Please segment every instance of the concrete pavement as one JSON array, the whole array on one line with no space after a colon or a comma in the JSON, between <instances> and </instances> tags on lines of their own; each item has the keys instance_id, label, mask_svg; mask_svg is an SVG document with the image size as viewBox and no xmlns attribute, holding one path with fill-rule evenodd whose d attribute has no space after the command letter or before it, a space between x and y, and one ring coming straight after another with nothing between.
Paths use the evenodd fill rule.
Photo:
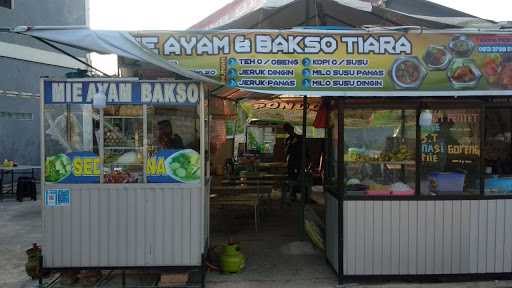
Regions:
<instances>
[{"instance_id":1,"label":"concrete pavement","mask_svg":"<svg viewBox=\"0 0 512 288\"><path fill-rule=\"evenodd\" d=\"M336 287L336 280L334 274L325 262L322 255L311 247L308 242L295 242L293 235L294 227L290 225L284 229L279 228L278 222L267 221L262 230L268 234L246 231L228 231L223 232L213 231L217 244L221 244L228 234L232 234L241 243L243 251L248 257L247 268L243 273L235 275L223 275L216 272L209 273L207 277L207 287L237 288L286 287L294 288L307 287ZM26 259L25 251L35 242L41 243L41 220L39 202L26 201L22 203L9 200L0 203L0 288L19 288L36 287L36 282L31 280L26 276L24 266ZM512 282L501 281L491 282L449 283L423 284L404 283L377 285L346 285L350 287L421 288L465 288L512 287ZM282 220L284 215L276 215ZM252 227L250 221L247 227ZM69 287L80 287L75 285Z\"/></svg>"}]
</instances>

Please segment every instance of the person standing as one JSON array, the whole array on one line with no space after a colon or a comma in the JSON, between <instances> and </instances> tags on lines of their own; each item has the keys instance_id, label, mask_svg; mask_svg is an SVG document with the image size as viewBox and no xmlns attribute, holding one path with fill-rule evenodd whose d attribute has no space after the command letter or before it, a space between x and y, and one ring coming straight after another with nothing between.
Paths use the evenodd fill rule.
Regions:
<instances>
[{"instance_id":1,"label":"person standing","mask_svg":"<svg viewBox=\"0 0 512 288\"><path fill-rule=\"evenodd\" d=\"M294 127L289 123L284 123L283 128L288 135L289 135L285 141L285 156L287 163L287 168L289 185L293 187L288 191L291 191L290 199L295 200L300 192L299 180L302 157L302 150L303 136L296 133ZM308 154L306 151L306 157L304 165L306 169L308 166ZM308 200L306 194L306 201Z\"/></svg>"},{"instance_id":2,"label":"person standing","mask_svg":"<svg viewBox=\"0 0 512 288\"><path fill-rule=\"evenodd\" d=\"M170 120L163 120L158 122L158 142L159 146L163 149L178 149L176 150L184 149L183 139L178 134L174 134Z\"/></svg>"}]
</instances>

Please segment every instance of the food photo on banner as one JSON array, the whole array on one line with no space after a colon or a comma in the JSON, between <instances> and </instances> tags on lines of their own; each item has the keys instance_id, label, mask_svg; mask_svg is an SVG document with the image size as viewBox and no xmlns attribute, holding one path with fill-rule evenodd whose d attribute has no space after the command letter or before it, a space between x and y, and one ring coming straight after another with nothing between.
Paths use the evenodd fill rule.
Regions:
<instances>
[{"instance_id":1,"label":"food photo on banner","mask_svg":"<svg viewBox=\"0 0 512 288\"><path fill-rule=\"evenodd\" d=\"M170 149L170 150L165 149L159 151L152 157L147 160L146 169L147 183L199 183L201 175L200 162L200 154L196 151L191 149L177 150Z\"/></svg>"},{"instance_id":2,"label":"food photo on banner","mask_svg":"<svg viewBox=\"0 0 512 288\"><path fill-rule=\"evenodd\" d=\"M95 153L89 152L73 152L66 154L58 154L46 158L45 165L45 181L48 183L77 184L81 183L86 184L91 184L100 183L101 166L99 157Z\"/></svg>"}]
</instances>

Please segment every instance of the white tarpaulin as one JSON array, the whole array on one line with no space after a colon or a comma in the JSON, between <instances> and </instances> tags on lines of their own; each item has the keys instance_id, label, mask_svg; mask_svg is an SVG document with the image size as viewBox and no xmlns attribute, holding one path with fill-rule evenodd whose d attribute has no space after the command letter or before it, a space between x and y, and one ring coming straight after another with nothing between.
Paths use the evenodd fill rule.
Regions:
<instances>
[{"instance_id":1,"label":"white tarpaulin","mask_svg":"<svg viewBox=\"0 0 512 288\"><path fill-rule=\"evenodd\" d=\"M94 30L84 27L16 27L13 31L49 41L92 52L97 52L103 54L115 54L119 56L151 64L166 70L194 80L203 81L208 83L221 84L213 80L182 68L178 66L163 60L160 57L138 43L128 32L118 31Z\"/></svg>"}]
</instances>

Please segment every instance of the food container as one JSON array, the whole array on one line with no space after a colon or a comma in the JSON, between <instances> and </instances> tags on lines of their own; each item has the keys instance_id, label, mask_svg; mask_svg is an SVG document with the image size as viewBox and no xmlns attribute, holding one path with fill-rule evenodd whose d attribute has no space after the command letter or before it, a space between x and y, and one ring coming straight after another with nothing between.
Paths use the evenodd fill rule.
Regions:
<instances>
[{"instance_id":1,"label":"food container","mask_svg":"<svg viewBox=\"0 0 512 288\"><path fill-rule=\"evenodd\" d=\"M457 57L465 58L470 57L474 50L475 46L475 44L465 35L455 35L451 40L448 46L452 53Z\"/></svg>"},{"instance_id":2,"label":"food container","mask_svg":"<svg viewBox=\"0 0 512 288\"><path fill-rule=\"evenodd\" d=\"M453 58L452 54L446 47L442 46L434 45L430 45L424 55L423 60L428 68L431 70L446 70Z\"/></svg>"},{"instance_id":3,"label":"food container","mask_svg":"<svg viewBox=\"0 0 512 288\"><path fill-rule=\"evenodd\" d=\"M391 185L391 191L392 195L399 196L410 196L415 194L415 192L411 187L406 184L401 182L398 182Z\"/></svg>"},{"instance_id":4,"label":"food container","mask_svg":"<svg viewBox=\"0 0 512 288\"><path fill-rule=\"evenodd\" d=\"M464 89L475 88L479 84L482 74L475 63L472 59L465 58L463 59L454 59L450 65L447 71L447 75L452 86L457 89Z\"/></svg>"},{"instance_id":5,"label":"food container","mask_svg":"<svg viewBox=\"0 0 512 288\"><path fill-rule=\"evenodd\" d=\"M404 56L396 59L392 66L390 75L393 82L398 89L415 89L419 88L425 79L427 75L427 71L416 56Z\"/></svg>"},{"instance_id":6,"label":"food container","mask_svg":"<svg viewBox=\"0 0 512 288\"><path fill-rule=\"evenodd\" d=\"M415 191L413 190L408 190L404 191L392 191L392 195L395 196L413 196L415 195Z\"/></svg>"},{"instance_id":7,"label":"food container","mask_svg":"<svg viewBox=\"0 0 512 288\"><path fill-rule=\"evenodd\" d=\"M465 174L461 173L451 172L441 172L437 173L432 173L430 176L430 191L437 193L462 193L464 188Z\"/></svg>"}]
</instances>

